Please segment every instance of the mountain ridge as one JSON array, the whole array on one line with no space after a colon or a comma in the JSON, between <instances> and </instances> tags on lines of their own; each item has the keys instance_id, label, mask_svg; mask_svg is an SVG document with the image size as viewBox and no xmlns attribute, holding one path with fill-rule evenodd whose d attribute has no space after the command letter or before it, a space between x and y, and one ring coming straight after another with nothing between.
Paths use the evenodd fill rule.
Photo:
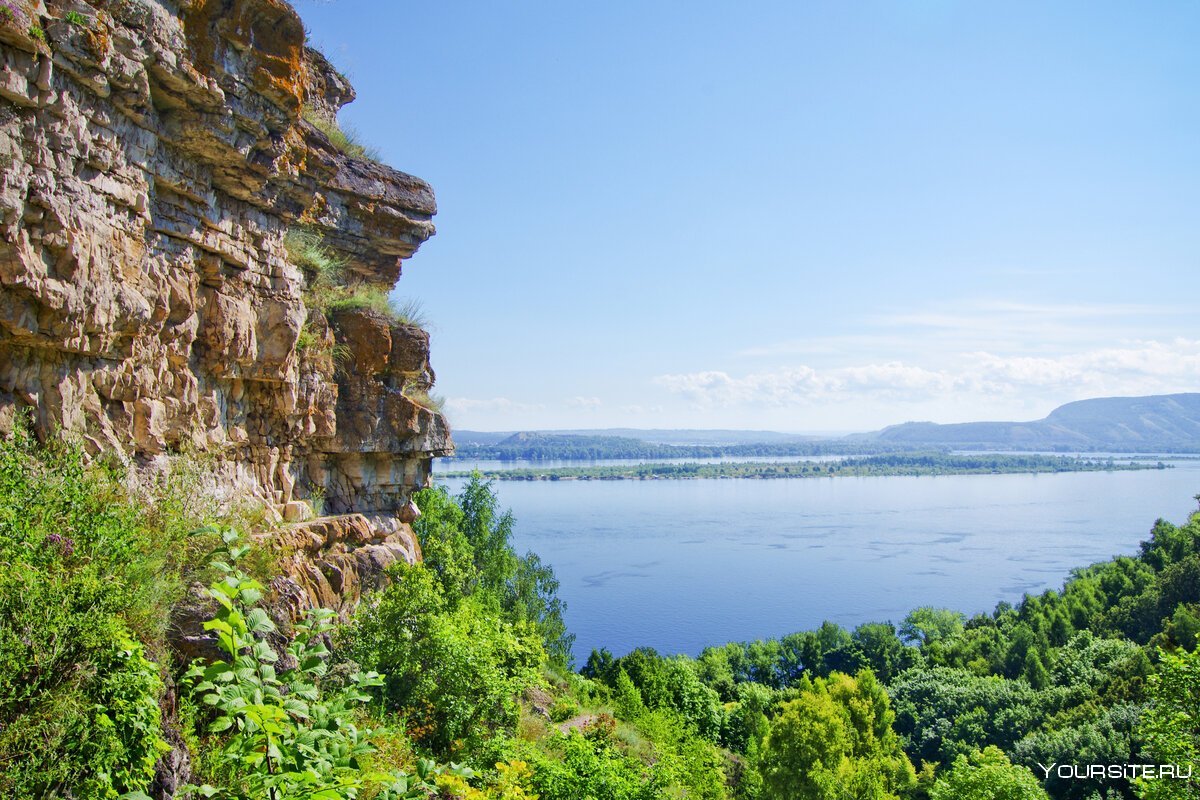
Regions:
<instances>
[{"instance_id":1,"label":"mountain ridge","mask_svg":"<svg viewBox=\"0 0 1200 800\"><path fill-rule=\"evenodd\" d=\"M1200 393L1179 393L1167 395L1095 398L1071 402L1056 408L1043 419L1023 422L991 421L947 424L928 422L907 422L861 436L863 440L896 443L931 444L959 447L980 446L985 448L1052 449L1155 451L1200 450Z\"/></svg>"},{"instance_id":2,"label":"mountain ridge","mask_svg":"<svg viewBox=\"0 0 1200 800\"><path fill-rule=\"evenodd\" d=\"M849 442L987 449L1154 452L1200 452L1200 392L1126 397L1103 397L1073 401L1057 407L1043 419L1028 421L986 421L942 424L929 421L905 422L869 432L825 436L761 430L648 429L624 428L499 431L455 430L455 440L461 445L489 446L567 437L619 437L653 444L683 446Z\"/></svg>"}]
</instances>

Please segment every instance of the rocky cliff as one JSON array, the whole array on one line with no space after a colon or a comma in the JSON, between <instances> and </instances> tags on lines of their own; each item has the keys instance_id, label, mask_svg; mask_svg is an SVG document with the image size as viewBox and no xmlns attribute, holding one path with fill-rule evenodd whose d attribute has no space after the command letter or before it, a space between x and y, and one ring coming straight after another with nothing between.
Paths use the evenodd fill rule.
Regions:
<instances>
[{"instance_id":1,"label":"rocky cliff","mask_svg":"<svg viewBox=\"0 0 1200 800\"><path fill-rule=\"evenodd\" d=\"M205 454L215 462L220 491L257 496L279 517L302 522L311 498L323 498L326 511L345 516L340 527L325 520L297 536L351 550L382 546L388 553L360 554L360 562L417 557L407 518L411 491L428 484L431 458L451 450L446 422L427 399L433 380L426 332L357 298L382 296L400 277L401 265L434 232L435 197L427 183L373 161L339 136L336 111L355 96L349 85L320 54L306 47L304 27L292 7L279 0L5 0L0 3L0 375L0 431L28 408L39 436L76 435L90 451L117 453L139 469L153 469L180 451ZM297 232L334 270L323 273L294 252ZM328 590L339 568L313 579L312 597Z\"/></svg>"}]
</instances>

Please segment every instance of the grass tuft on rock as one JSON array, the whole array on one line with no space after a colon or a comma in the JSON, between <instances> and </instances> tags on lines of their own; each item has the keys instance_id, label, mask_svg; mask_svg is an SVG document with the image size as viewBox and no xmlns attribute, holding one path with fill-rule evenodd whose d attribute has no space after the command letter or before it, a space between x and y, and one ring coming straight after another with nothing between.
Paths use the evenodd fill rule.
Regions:
<instances>
[{"instance_id":1,"label":"grass tuft on rock","mask_svg":"<svg viewBox=\"0 0 1200 800\"><path fill-rule=\"evenodd\" d=\"M356 130L352 127L340 125L336 119L331 119L320 114L310 106L305 106L302 113L303 119L315 128L323 133L333 146L339 151L350 158L367 160L375 162L381 161L381 152L375 147L362 142Z\"/></svg>"}]
</instances>

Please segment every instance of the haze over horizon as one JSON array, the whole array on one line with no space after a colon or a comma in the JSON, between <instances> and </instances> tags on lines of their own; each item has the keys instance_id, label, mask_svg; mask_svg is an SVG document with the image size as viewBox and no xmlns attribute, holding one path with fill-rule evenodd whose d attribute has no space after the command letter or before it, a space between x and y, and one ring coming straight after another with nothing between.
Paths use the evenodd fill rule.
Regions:
<instances>
[{"instance_id":1,"label":"haze over horizon","mask_svg":"<svg viewBox=\"0 0 1200 800\"><path fill-rule=\"evenodd\" d=\"M868 431L907 421L1034 420L1069 401L1105 396L1159 394L1200 390L1200 333L1192 299L1200 295L1200 154L1199 7L1167 4L867 4L768 2L735 12L718 3L568 5L537 2L419 7L307 0L299 5L315 44L352 77L360 97L341 114L397 168L429 180L439 195L438 234L406 266L396 295L421 299L432 322L439 386L455 427L478 430L632 427Z\"/></svg>"}]
</instances>

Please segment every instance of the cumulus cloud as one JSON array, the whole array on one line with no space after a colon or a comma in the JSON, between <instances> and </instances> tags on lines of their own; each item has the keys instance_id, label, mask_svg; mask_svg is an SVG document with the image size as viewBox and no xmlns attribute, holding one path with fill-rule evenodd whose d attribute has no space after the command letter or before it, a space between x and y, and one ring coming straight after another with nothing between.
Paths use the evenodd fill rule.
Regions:
<instances>
[{"instance_id":1,"label":"cumulus cloud","mask_svg":"<svg viewBox=\"0 0 1200 800\"><path fill-rule=\"evenodd\" d=\"M602 400L597 397L576 396L567 401L569 407L579 409L598 409L602 404Z\"/></svg>"},{"instance_id":2,"label":"cumulus cloud","mask_svg":"<svg viewBox=\"0 0 1200 800\"><path fill-rule=\"evenodd\" d=\"M981 351L957 354L946 365L930 368L900 361L818 369L800 365L734 376L721 370L659 375L654 381L658 385L701 406L726 406L749 405L781 407L825 403L849 398L915 402L952 394L997 396L1053 393L1074 398L1112 394L1151 394L1200 389L1200 340L1177 339L1169 341L1141 341L1121 346L1053 356L1010 356Z\"/></svg>"}]
</instances>

